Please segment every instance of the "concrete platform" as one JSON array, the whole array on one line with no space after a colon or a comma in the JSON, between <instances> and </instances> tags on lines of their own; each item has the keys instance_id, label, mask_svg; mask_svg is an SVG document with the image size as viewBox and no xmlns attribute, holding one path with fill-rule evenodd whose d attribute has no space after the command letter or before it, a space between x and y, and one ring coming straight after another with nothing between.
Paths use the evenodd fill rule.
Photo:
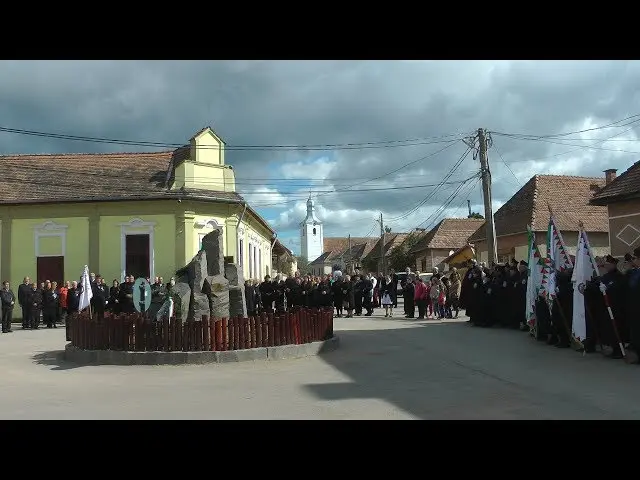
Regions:
<instances>
[{"instance_id":1,"label":"concrete platform","mask_svg":"<svg viewBox=\"0 0 640 480\"><path fill-rule=\"evenodd\" d=\"M83 365L198 365L214 363L223 363L253 361L286 360L309 357L326 353L335 350L339 347L339 338L335 336L329 340L298 345L289 345L229 351L149 352L116 351L108 350L82 350L67 343L64 353L64 360Z\"/></svg>"}]
</instances>

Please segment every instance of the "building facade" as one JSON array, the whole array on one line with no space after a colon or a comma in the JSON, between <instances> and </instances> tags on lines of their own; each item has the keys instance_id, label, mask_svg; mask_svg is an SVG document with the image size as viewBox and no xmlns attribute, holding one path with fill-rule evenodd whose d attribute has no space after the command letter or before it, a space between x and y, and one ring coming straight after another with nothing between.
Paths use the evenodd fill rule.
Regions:
<instances>
[{"instance_id":1,"label":"building facade","mask_svg":"<svg viewBox=\"0 0 640 480\"><path fill-rule=\"evenodd\" d=\"M224 142L208 127L194 136L187 145L171 152L61 155L24 155L0 157L6 174L0 178L0 274L15 286L26 276L37 282L48 280L60 282L79 279L85 264L93 272L101 274L109 283L114 279L121 281L126 274L141 277L163 276L166 281L198 252L203 237L214 229L222 230L224 256L227 261L240 264L246 278L260 278L270 272L274 230L235 190L235 176L232 167L224 164Z\"/></svg>"},{"instance_id":2,"label":"building facade","mask_svg":"<svg viewBox=\"0 0 640 480\"><path fill-rule=\"evenodd\" d=\"M605 186L595 194L591 201L593 205L605 206L607 210L611 255L622 259L626 253L632 253L634 249L640 247L640 162L637 162L617 178L615 169L605 170Z\"/></svg>"},{"instance_id":3,"label":"building facade","mask_svg":"<svg viewBox=\"0 0 640 480\"><path fill-rule=\"evenodd\" d=\"M570 254L574 255L577 245L579 223L583 222L595 255L605 255L609 253L609 232L606 207L592 205L590 201L593 196L604 184L604 179L583 177L548 175L535 175L499 209L494 213L494 220L497 243L498 262L505 263L513 259L519 261L528 259L528 225L533 231L542 255L546 255L547 232L551 208ZM482 223L468 241L475 246L478 262L488 262L488 252L486 238L486 222Z\"/></svg>"}]
</instances>

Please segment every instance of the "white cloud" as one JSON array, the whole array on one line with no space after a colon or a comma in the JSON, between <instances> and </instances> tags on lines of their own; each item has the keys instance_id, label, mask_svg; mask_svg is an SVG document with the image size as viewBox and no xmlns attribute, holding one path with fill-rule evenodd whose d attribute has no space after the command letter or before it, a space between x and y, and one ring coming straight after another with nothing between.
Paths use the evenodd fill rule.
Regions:
<instances>
[{"instance_id":1,"label":"white cloud","mask_svg":"<svg viewBox=\"0 0 640 480\"><path fill-rule=\"evenodd\" d=\"M272 204L276 205L281 204L288 199L278 191L277 188L259 187L242 194L249 204L253 206L259 205Z\"/></svg>"}]
</instances>

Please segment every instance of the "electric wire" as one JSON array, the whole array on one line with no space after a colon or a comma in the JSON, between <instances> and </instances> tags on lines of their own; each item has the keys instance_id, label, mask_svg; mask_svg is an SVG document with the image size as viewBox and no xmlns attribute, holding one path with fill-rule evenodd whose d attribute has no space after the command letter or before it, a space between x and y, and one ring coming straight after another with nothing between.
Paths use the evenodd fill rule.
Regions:
<instances>
[{"instance_id":1,"label":"electric wire","mask_svg":"<svg viewBox=\"0 0 640 480\"><path fill-rule=\"evenodd\" d=\"M461 156L456 162L451 169L445 176L436 188L431 192L422 200L415 205L403 214L399 215L399 216L388 219L390 221L398 221L408 217L416 211L422 206L426 204L431 198L433 198L438 191L451 177L457 170L462 164L470 152L472 147L468 147L465 151Z\"/></svg>"},{"instance_id":2,"label":"electric wire","mask_svg":"<svg viewBox=\"0 0 640 480\"><path fill-rule=\"evenodd\" d=\"M285 145L223 145L224 151L280 151L319 150L340 150L402 147L451 142L451 137L462 138L466 134L458 133L401 140L389 140L383 141L331 144L305 144L297 145L293 144ZM186 147L194 148L183 143L173 143L146 141L141 141L63 134L6 127L0 126L0 132L14 134L82 142L156 148L167 148L176 149ZM203 150L218 150L222 147L216 146L200 146L195 148Z\"/></svg>"}]
</instances>

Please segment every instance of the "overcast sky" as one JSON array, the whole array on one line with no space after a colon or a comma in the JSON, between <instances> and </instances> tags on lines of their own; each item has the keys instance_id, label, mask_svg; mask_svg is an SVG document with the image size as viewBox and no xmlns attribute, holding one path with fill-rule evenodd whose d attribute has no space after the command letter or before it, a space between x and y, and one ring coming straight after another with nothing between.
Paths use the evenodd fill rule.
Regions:
<instances>
[{"instance_id":1,"label":"overcast sky","mask_svg":"<svg viewBox=\"0 0 640 480\"><path fill-rule=\"evenodd\" d=\"M308 148L288 149L228 150L225 160L235 168L238 188L273 226L289 249L299 252L298 223L304 218L305 202L310 193L316 200L319 218L325 222L325 236L363 236L380 230L373 220L382 212L386 223L396 232L432 226L445 216L466 216L468 198L474 211L483 212L479 181L471 180L458 191L445 211L441 208L461 183L479 170L479 162L469 155L444 186L436 188L467 148L460 139L481 127L494 132L490 153L495 208L500 206L536 173L600 176L605 168L626 169L640 158L640 116L608 128L598 128L640 113L640 62L632 61L193 61L0 61L0 127L82 136L177 144L185 142L198 130L210 124L231 147L251 145L271 146L296 145ZM0 153L64 153L150 150L145 148L34 137L0 132ZM595 129L555 138L526 139L504 136L497 133L544 136Z\"/></svg>"}]
</instances>

